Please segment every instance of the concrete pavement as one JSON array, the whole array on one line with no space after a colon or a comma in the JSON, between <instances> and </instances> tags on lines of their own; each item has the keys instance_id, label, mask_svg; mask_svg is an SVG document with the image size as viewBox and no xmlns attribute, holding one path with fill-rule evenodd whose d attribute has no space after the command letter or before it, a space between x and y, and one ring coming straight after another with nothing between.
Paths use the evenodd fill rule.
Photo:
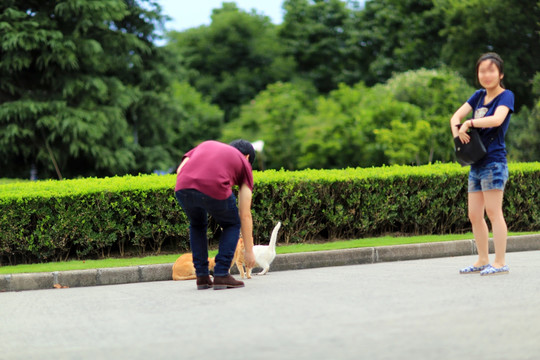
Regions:
<instances>
[{"instance_id":1,"label":"concrete pavement","mask_svg":"<svg viewBox=\"0 0 540 360\"><path fill-rule=\"evenodd\" d=\"M211 359L294 359L445 360L468 359L539 359L540 349L540 251L508 252L509 275L482 277L478 275L458 275L458 269L472 263L477 256L453 256L418 260L378 262L369 266L359 265L324 267L290 271L272 271L267 275L246 280L246 288L220 291L209 290L197 291L194 281L161 281L40 291L0 292L0 359L55 359Z\"/></svg>"},{"instance_id":2,"label":"concrete pavement","mask_svg":"<svg viewBox=\"0 0 540 360\"><path fill-rule=\"evenodd\" d=\"M423 259L476 254L476 250L474 240L463 240L446 242L362 248L353 249L277 255L271 267L270 272L334 266L340 266L360 264L371 264L383 262ZM0 275L0 291L16 291L46 289L52 289L55 284L70 287L78 287L172 280L172 264L162 264L160 265L139 266L120 268L109 268L88 270ZM540 250L540 234L509 237L507 248L508 252ZM490 239L490 252L493 252L493 245ZM237 269L233 267L233 273Z\"/></svg>"}]
</instances>

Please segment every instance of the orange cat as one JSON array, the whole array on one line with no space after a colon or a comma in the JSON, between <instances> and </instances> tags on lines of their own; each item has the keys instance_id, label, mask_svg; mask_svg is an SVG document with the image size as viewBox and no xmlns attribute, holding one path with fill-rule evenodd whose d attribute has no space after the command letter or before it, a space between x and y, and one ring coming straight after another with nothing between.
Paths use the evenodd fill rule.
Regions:
<instances>
[{"instance_id":1,"label":"orange cat","mask_svg":"<svg viewBox=\"0 0 540 360\"><path fill-rule=\"evenodd\" d=\"M244 255L245 251L244 243L242 238L239 238L233 259L231 263L231 270L235 264L242 278L244 278L246 274L245 274L243 265L245 261ZM250 275L249 278L251 278Z\"/></svg>"},{"instance_id":2,"label":"orange cat","mask_svg":"<svg viewBox=\"0 0 540 360\"><path fill-rule=\"evenodd\" d=\"M173 280L185 280L196 279L196 274L193 262L193 257L191 253L187 253L180 256L176 261L173 266L172 271L172 276ZM213 271L215 264L215 258L209 258L209 270Z\"/></svg>"},{"instance_id":3,"label":"orange cat","mask_svg":"<svg viewBox=\"0 0 540 360\"><path fill-rule=\"evenodd\" d=\"M185 280L196 279L196 273L193 262L193 257L191 253L187 253L180 256L176 261L173 266L172 270L172 274L173 280ZM240 238L237 245L233 259L231 263L231 269L234 264L238 265L236 266L240 269L239 265L244 264L244 246L242 238ZM209 270L213 271L215 264L215 258L209 258ZM243 271L243 265L241 268Z\"/></svg>"}]
</instances>

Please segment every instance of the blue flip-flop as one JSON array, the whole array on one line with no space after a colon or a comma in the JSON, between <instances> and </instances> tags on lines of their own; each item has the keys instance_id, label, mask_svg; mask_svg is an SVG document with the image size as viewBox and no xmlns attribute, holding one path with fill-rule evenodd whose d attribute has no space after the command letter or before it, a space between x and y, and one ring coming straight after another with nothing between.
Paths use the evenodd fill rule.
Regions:
<instances>
[{"instance_id":1,"label":"blue flip-flop","mask_svg":"<svg viewBox=\"0 0 540 360\"><path fill-rule=\"evenodd\" d=\"M490 265L489 267L481 271L480 274L481 276L492 275L500 275L507 274L509 273L509 269L508 265L504 265L504 266L500 268L496 268Z\"/></svg>"},{"instance_id":2,"label":"blue flip-flop","mask_svg":"<svg viewBox=\"0 0 540 360\"><path fill-rule=\"evenodd\" d=\"M473 265L462 269L458 272L461 274L468 274L479 273L488 268L492 265L489 264L488 264L481 266L477 267L473 266Z\"/></svg>"}]
</instances>

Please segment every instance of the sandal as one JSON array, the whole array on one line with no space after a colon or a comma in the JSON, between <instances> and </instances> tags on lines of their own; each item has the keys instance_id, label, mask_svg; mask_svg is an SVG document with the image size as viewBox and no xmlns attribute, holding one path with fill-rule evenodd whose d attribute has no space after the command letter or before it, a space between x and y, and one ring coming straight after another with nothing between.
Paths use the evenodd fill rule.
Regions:
<instances>
[{"instance_id":1,"label":"sandal","mask_svg":"<svg viewBox=\"0 0 540 360\"><path fill-rule=\"evenodd\" d=\"M504 266L500 268L496 268L490 265L489 267L481 271L480 274L481 276L492 275L500 275L507 274L509 273L509 269L508 265L504 265Z\"/></svg>"},{"instance_id":2,"label":"sandal","mask_svg":"<svg viewBox=\"0 0 540 360\"><path fill-rule=\"evenodd\" d=\"M464 268L459 271L461 275L462 274L469 274L482 272L484 270L490 267L492 265L488 264L487 264L482 266L476 267L474 265Z\"/></svg>"}]
</instances>

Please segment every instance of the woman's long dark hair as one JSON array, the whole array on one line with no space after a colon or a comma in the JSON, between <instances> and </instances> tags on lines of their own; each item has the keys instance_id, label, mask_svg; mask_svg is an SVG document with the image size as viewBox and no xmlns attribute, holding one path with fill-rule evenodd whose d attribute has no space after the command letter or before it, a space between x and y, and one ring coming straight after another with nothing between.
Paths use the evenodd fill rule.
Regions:
<instances>
[{"instance_id":1,"label":"woman's long dark hair","mask_svg":"<svg viewBox=\"0 0 540 360\"><path fill-rule=\"evenodd\" d=\"M503 68L504 62L500 56L496 53L492 52L489 52L482 55L481 55L476 64L476 77L477 85L481 86L478 77L478 71L480 64L484 61L489 60L498 68L500 75L504 75L504 71ZM501 78L500 83L501 88L505 88L505 87Z\"/></svg>"}]
</instances>

